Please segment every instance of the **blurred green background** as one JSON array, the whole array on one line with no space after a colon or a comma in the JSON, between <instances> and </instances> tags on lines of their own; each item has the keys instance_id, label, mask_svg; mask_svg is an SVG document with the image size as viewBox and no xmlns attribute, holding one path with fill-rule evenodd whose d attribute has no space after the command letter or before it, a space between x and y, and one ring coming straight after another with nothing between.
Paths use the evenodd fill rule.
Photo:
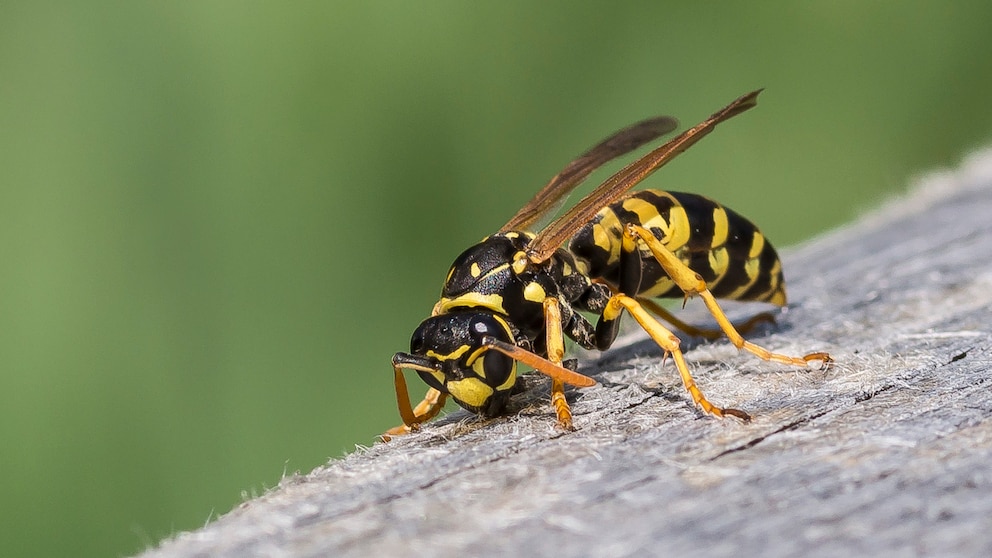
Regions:
<instances>
[{"instance_id":1,"label":"blurred green background","mask_svg":"<svg viewBox=\"0 0 992 558\"><path fill-rule=\"evenodd\" d=\"M308 471L397 423L389 360L432 306L449 263L464 247L497 228L565 163L611 131L649 115L669 112L690 126L744 92L766 86L758 108L730 122L647 183L654 187L689 190L713 196L756 221L782 247L849 220L896 192L918 171L956 164L965 153L991 139L992 4L985 2L811 2L715 3L433 2L167 2L0 3L0 469L5 487L0 510L0 555L111 556L134 553L176 531L193 529L278 482L284 472Z\"/></svg>"}]
</instances>

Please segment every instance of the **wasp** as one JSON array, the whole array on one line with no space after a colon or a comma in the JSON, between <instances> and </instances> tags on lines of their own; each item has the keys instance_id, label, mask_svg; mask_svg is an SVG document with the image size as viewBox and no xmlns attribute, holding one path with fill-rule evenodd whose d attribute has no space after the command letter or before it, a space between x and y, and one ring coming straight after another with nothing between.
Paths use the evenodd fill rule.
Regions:
<instances>
[{"instance_id":1,"label":"wasp","mask_svg":"<svg viewBox=\"0 0 992 558\"><path fill-rule=\"evenodd\" d=\"M825 367L832 361L828 353L816 352L797 357L776 353L745 340L717 303L717 298L765 302L784 307L787 301L780 260L774 248L752 222L714 201L696 194L653 190L628 191L716 128L718 124L755 107L760 90L743 95L707 119L623 168L536 234L528 230L544 217L554 213L569 193L604 164L678 128L676 119L665 116L648 119L616 132L571 162L497 232L461 253L452 264L433 312L413 333L409 352L397 352L392 360L397 401L403 425L390 430L385 436L408 433L438 414L449 396L465 409L489 418L504 414L518 383L518 362L551 377L551 402L560 428L573 431L571 410L564 394L564 386L589 387L596 381L578 372L576 359L563 360L565 336L586 349L607 350L617 337L621 315L627 311L674 362L687 392L704 413L750 420L746 411L713 405L696 385L680 348L680 339L660 322L658 317L687 332L726 336L733 345L764 360L804 367L817 360ZM719 326L719 331L697 330L681 322L651 299L700 297ZM403 370L414 370L431 388L415 408L410 400ZM582 313L599 316L595 327Z\"/></svg>"}]
</instances>

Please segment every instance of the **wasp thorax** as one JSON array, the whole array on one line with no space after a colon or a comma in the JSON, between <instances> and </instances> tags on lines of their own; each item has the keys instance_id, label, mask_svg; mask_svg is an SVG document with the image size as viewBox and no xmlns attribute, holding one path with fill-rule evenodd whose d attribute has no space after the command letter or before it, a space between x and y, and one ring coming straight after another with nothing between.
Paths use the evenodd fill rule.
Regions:
<instances>
[{"instance_id":1,"label":"wasp thorax","mask_svg":"<svg viewBox=\"0 0 992 558\"><path fill-rule=\"evenodd\" d=\"M442 295L444 297L458 296L470 292L486 293L497 290L501 284L509 279L510 274L522 271L516 269L518 257L529 242L532 235L523 233L509 232L488 237L461 253L453 263L446 279Z\"/></svg>"}]
</instances>

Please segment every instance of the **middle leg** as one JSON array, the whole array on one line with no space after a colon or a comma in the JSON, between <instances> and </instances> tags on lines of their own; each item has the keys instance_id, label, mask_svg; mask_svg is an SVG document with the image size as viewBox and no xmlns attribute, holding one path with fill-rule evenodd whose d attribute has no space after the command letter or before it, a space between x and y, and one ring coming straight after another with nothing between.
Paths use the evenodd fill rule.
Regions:
<instances>
[{"instance_id":1,"label":"middle leg","mask_svg":"<svg viewBox=\"0 0 992 558\"><path fill-rule=\"evenodd\" d=\"M552 296L544 299L543 303L545 319L547 359L560 367L564 356L564 344L561 312L558 300ZM564 384L559 378L552 378L551 403L555 410L559 427L567 431L573 431L572 416L569 405L564 394Z\"/></svg>"},{"instance_id":2,"label":"middle leg","mask_svg":"<svg viewBox=\"0 0 992 558\"><path fill-rule=\"evenodd\" d=\"M720 417L733 416L746 421L750 420L750 416L746 412L731 408L722 408L712 404L703 394L696 384L689 370L680 347L680 339L659 322L644 308L634 299L623 294L615 294L609 301L601 317L600 324L602 332L614 327L625 308L638 323L663 350L672 356L684 385L695 403L701 407L705 412Z\"/></svg>"}]
</instances>

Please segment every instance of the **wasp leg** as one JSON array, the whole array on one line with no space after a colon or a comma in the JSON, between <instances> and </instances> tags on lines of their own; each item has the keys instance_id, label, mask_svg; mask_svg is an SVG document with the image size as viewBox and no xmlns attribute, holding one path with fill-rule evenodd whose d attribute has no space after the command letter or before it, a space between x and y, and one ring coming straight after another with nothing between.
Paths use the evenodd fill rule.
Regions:
<instances>
[{"instance_id":1,"label":"wasp leg","mask_svg":"<svg viewBox=\"0 0 992 558\"><path fill-rule=\"evenodd\" d=\"M414 422L410 424L404 424L388 429L380 438L384 441L389 441L392 436L399 436L408 434L419 429L419 425L430 420L436 416L444 406L447 395L431 387L425 395L422 401L413 409L413 413L416 417Z\"/></svg>"},{"instance_id":2,"label":"wasp leg","mask_svg":"<svg viewBox=\"0 0 992 558\"><path fill-rule=\"evenodd\" d=\"M601 322L606 327L611 323L616 323L625 308L640 325L662 349L671 354L676 365L684 385L695 403L701 407L704 412L720 417L733 416L746 421L751 419L748 414L738 409L717 407L705 398L692 377L680 347L680 339L651 316L649 312L634 299L623 294L615 294L610 300L602 315Z\"/></svg>"},{"instance_id":3,"label":"wasp leg","mask_svg":"<svg viewBox=\"0 0 992 558\"><path fill-rule=\"evenodd\" d=\"M832 360L828 353L822 352L810 353L801 357L795 357L773 352L745 340L726 316L709 290L701 276L689 268L669 251L662 244L650 231L636 224L628 224L624 234L638 237L646 244L665 271L684 292L687 297L698 295L702 298L707 308L716 320L721 330L737 348L746 350L764 360L804 367L811 361L820 361L826 367Z\"/></svg>"},{"instance_id":4,"label":"wasp leg","mask_svg":"<svg viewBox=\"0 0 992 558\"><path fill-rule=\"evenodd\" d=\"M646 309L686 334L712 340L718 339L724 335L721 329L700 328L684 322L652 300L638 297L637 301ZM775 316L770 312L761 312L738 324L732 324L739 333L747 333L762 323L775 323Z\"/></svg>"},{"instance_id":5,"label":"wasp leg","mask_svg":"<svg viewBox=\"0 0 992 558\"><path fill-rule=\"evenodd\" d=\"M574 361L568 361L562 362L561 358L564 353L560 315L557 317L558 327L550 327L551 321L555 318L549 318L548 326L548 359L515 345L490 337L483 338L482 342L492 350L496 350L552 378L552 400L560 426L567 430L573 430L571 423L571 413L563 392L564 383L578 387L589 387L596 384L595 380L568 368L574 368ZM557 342L553 338L552 331L557 331ZM545 310L550 306L545 302Z\"/></svg>"},{"instance_id":6,"label":"wasp leg","mask_svg":"<svg viewBox=\"0 0 992 558\"><path fill-rule=\"evenodd\" d=\"M404 375L401 367L394 365L394 383L399 411L403 421L402 425L390 429L379 437L384 441L388 441L393 436L405 435L418 429L421 424L435 417L445 405L447 395L431 387L416 408L412 408Z\"/></svg>"},{"instance_id":7,"label":"wasp leg","mask_svg":"<svg viewBox=\"0 0 992 558\"><path fill-rule=\"evenodd\" d=\"M545 317L546 339L546 348L549 361L560 366L564 355L564 344L561 311L558 300L552 297L544 298L543 304ZM569 405L564 395L564 384L559 378L552 378L551 401L552 405L555 410L559 427L567 431L574 431L575 429L572 423L572 416Z\"/></svg>"},{"instance_id":8,"label":"wasp leg","mask_svg":"<svg viewBox=\"0 0 992 558\"><path fill-rule=\"evenodd\" d=\"M574 430L571 423L571 412L564 396L564 384L580 387L589 387L596 384L595 380L568 368L568 366L574 367L574 361L561 362L564 351L560 313L556 300L554 303L545 302L545 312L549 313L548 308L554 306L559 315L547 318L547 346L549 358L544 358L518 346L489 337L483 339L483 344L508 356L552 378L552 403L555 409L559 425L565 430ZM551 322L558 321L556 326ZM554 315L555 310L549 312Z\"/></svg>"}]
</instances>

